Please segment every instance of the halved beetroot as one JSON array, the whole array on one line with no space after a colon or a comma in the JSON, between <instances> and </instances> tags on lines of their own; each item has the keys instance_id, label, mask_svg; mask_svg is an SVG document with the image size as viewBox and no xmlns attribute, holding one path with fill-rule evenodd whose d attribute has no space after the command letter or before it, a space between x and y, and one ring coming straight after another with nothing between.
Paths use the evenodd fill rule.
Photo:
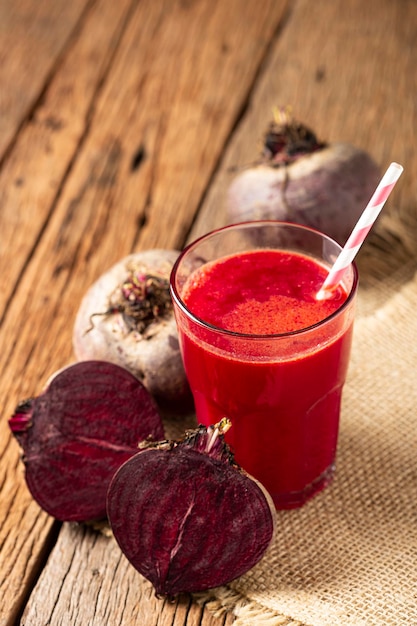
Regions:
<instances>
[{"instance_id":1,"label":"halved beetroot","mask_svg":"<svg viewBox=\"0 0 417 626\"><path fill-rule=\"evenodd\" d=\"M155 447L146 448L130 459L117 471L110 484L107 505L109 522L120 548L136 569L154 585L157 595L172 597L183 592L197 592L224 584L248 571L258 562L271 542L275 525L275 509L269 496L263 488L234 463L232 455L218 425L207 429L201 426L194 431L189 431L183 440L175 442L163 442Z\"/></svg>"},{"instance_id":2,"label":"halved beetroot","mask_svg":"<svg viewBox=\"0 0 417 626\"><path fill-rule=\"evenodd\" d=\"M138 451L138 443L146 438L161 439L164 435L162 421L152 397L139 380L124 368L106 361L86 361L69 366L57 373L39 396L21 403L9 421L10 428L22 447L26 481L31 493L40 506L52 516L63 521L90 521L106 518L106 494L109 483L114 473L124 462Z\"/></svg>"}]
</instances>

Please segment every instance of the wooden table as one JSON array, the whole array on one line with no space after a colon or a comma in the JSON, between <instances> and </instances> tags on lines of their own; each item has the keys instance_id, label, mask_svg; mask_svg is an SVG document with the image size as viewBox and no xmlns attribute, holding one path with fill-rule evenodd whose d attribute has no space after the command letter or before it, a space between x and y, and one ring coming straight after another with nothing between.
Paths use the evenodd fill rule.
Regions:
<instances>
[{"instance_id":1,"label":"wooden table","mask_svg":"<svg viewBox=\"0 0 417 626\"><path fill-rule=\"evenodd\" d=\"M258 157L260 142L275 105L291 105L296 116L311 125L323 139L351 142L369 151L383 168L394 159L406 166L405 175L392 197L392 207L416 205L417 156L414 148L417 112L417 2L408 0L130 0L0 0L0 319L1 417L0 442L0 625L139 625L212 626L233 624L234 616L216 617L205 607L185 596L172 603L156 599L150 584L132 569L111 539L84 527L57 523L40 510L26 490L18 446L6 422L20 399L39 393L49 375L72 360L71 335L75 314L85 291L104 270L131 251L156 247L182 248L186 241L225 222L224 194L231 177L230 167L249 163Z\"/></svg>"}]
</instances>

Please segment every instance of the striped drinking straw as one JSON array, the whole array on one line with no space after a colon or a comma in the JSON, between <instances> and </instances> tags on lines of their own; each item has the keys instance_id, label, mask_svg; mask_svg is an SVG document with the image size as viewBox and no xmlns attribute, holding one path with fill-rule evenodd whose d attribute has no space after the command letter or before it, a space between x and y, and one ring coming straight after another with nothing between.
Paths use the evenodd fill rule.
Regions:
<instances>
[{"instance_id":1,"label":"striped drinking straw","mask_svg":"<svg viewBox=\"0 0 417 626\"><path fill-rule=\"evenodd\" d=\"M396 163L391 163L358 221L347 241L336 260L320 290L317 294L316 298L320 300L324 299L330 295L332 290L339 284L345 271L352 262L379 214L392 190L403 171L403 167Z\"/></svg>"}]
</instances>

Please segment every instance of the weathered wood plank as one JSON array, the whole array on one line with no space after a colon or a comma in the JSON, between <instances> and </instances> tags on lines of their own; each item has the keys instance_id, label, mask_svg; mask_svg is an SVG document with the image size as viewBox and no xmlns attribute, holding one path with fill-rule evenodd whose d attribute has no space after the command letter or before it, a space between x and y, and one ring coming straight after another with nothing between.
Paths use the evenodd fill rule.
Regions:
<instances>
[{"instance_id":1,"label":"weathered wood plank","mask_svg":"<svg viewBox=\"0 0 417 626\"><path fill-rule=\"evenodd\" d=\"M34 136L31 126L24 128L7 165L7 181L19 182L25 173L25 194L3 205L9 208L0 230L6 233L6 253L17 258L17 270L3 262L7 270L5 309L0 340L0 366L5 401L4 418L11 413L17 400L39 391L47 376L71 358L71 326L83 291L103 269L138 245L180 246L239 113L287 3L265 2L260 9L256 1L173 3L148 1L139 3L118 46L109 76L105 78L105 56L97 62L94 49L78 50L76 42L66 57L67 68L55 76L34 116L41 127ZM4 596L8 599L1 607L1 624L9 624L20 607L37 557L41 554L51 522L35 507L26 490L20 469L16 474L19 453L3 418L0 433L2 456L2 497L9 522L0 532L0 541L10 540L10 551L0 554L0 565L12 574L4 583ZM68 610L68 596L60 594L62 580L46 567L45 576L51 576L46 588L42 580L28 607L31 624L44 624L54 605L58 624ZM98 73L90 72L93 82L99 75L103 81L101 92L93 94L87 82L70 67L81 67L87 60L98 65ZM28 520L18 518L17 511L31 506L31 515L43 533L35 541ZM79 42L95 41L97 26L86 20L79 34ZM118 623L120 604L112 605L107 623ZM107 15L117 3L104 2L93 7ZM115 583L123 597L128 593L122 573ZM33 154L29 176L23 167L25 154ZM77 94L69 103L65 103L65 85ZM101 587L89 581L95 604ZM40 210L42 217L35 224L37 236L33 237L33 221ZM138 154L144 145L144 161L138 166ZM79 574L81 595L88 587ZM194 607L187 609L190 615L201 609ZM81 613L72 617L86 623ZM92 110L88 94L95 98ZM20 539L19 550L15 548L17 535ZM44 124L50 116L56 123ZM56 550L63 550L59 539ZM91 559L96 558L93 545Z\"/></svg>"},{"instance_id":2,"label":"weathered wood plank","mask_svg":"<svg viewBox=\"0 0 417 626\"><path fill-rule=\"evenodd\" d=\"M0 172L1 205L0 218L1 245L0 250L0 320L5 314L8 302L17 292L25 265L47 220L75 153L85 132L92 101L109 64L130 6L130 0L113 3L99 0L92 11L85 16L84 26L80 28L71 48L71 54L62 60L61 71L52 82L49 90L30 123L22 130L9 157ZM0 525L0 570L4 575L0 581L0 625L12 624L37 575L52 528L52 521L39 510L27 491L15 444L10 446L11 441L5 417L10 415L18 400L40 390L35 382L45 371L40 363L31 371L27 366L28 353L24 346L18 347L13 336L2 326L3 349L14 352L18 362L14 374L9 370L9 383L14 377L19 390L10 391L5 376L2 380L2 397L7 406L4 410L0 433L0 476L1 494ZM19 325L35 335L42 344L46 341L36 316L29 321L18 304L18 315L14 314L14 332L20 334ZM50 293L38 301L39 309L43 309L51 299ZM50 29L50 23L47 19L43 27ZM57 33L62 28L57 18ZM29 21L30 6L26 10ZM24 305L31 310L31 303Z\"/></svg>"},{"instance_id":3,"label":"weathered wood plank","mask_svg":"<svg viewBox=\"0 0 417 626\"><path fill-rule=\"evenodd\" d=\"M184 596L173 602L156 598L152 585L143 579L131 566L116 546L113 538L84 527L66 524L63 528L57 545L53 551L38 588L37 601L31 601L21 620L22 626L31 626L48 623L63 626L72 626L77 623L86 626L109 624L116 626L131 624L169 626L227 626L232 623L232 616L214 618L207 611L203 617L204 608L192 602L189 597Z\"/></svg>"},{"instance_id":4,"label":"weathered wood plank","mask_svg":"<svg viewBox=\"0 0 417 626\"><path fill-rule=\"evenodd\" d=\"M131 0L122 0L117 3L99 0L85 17L60 63L60 69L45 90L43 99L15 141L14 148L0 171L0 231L1 235L0 258L0 319L27 262L46 223L79 147L87 133L94 100L113 58L114 50L130 10ZM48 20L44 26L50 30ZM31 54L36 57L36 49ZM61 31L57 23L57 32Z\"/></svg>"},{"instance_id":5,"label":"weathered wood plank","mask_svg":"<svg viewBox=\"0 0 417 626\"><path fill-rule=\"evenodd\" d=\"M75 0L71 2L60 0L52 3L48 0L40 0L36 2L32 0L1 0L0 7L0 161L19 128L26 119L36 101L41 95L48 76L52 73L71 37L72 32L91 1L87 0Z\"/></svg>"}]
</instances>

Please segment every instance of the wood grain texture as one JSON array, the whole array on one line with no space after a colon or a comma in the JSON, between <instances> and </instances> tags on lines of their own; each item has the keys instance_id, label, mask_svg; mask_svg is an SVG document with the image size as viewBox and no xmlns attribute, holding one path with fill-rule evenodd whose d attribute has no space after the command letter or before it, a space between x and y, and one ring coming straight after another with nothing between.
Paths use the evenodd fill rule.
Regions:
<instances>
[{"instance_id":1,"label":"wood grain texture","mask_svg":"<svg viewBox=\"0 0 417 626\"><path fill-rule=\"evenodd\" d=\"M40 392L49 375L72 359L71 328L80 299L91 282L112 263L138 247L181 247L216 166L286 7L286 2L265 2L260 10L255 1L209 2L122 2L99 0L90 4L59 61L59 67L45 84L43 97L20 132L0 171L3 209L0 213L1 251L1 300L0 369L2 376L3 418L0 426L2 522L0 529L0 569L8 574L1 582L0 624L10 626L23 608L26 596L43 563L53 532L52 521L38 509L27 492L17 446L6 424L18 400ZM83 611L99 605L98 595L104 583L109 590L119 588L123 598L131 591L125 586L125 571L106 569L106 580L82 578L84 554L75 553L74 568L57 576L54 558L44 568L47 584L41 582L28 604L26 624L45 624L53 613L53 623L66 623L71 595L60 576L65 576L69 590L79 585L79 609L71 607L71 624L101 623L102 612L91 615L91 622L86 622ZM208 623L204 609L182 602L173 611L154 601L145 607L151 623L182 623L189 615L193 623ZM107 623L120 623L120 604L112 597L102 600L109 603ZM59 560L74 562L71 554L61 534L55 549ZM96 561L96 540L90 538L84 550ZM120 558L120 552L113 547L113 558Z\"/></svg>"},{"instance_id":2,"label":"wood grain texture","mask_svg":"<svg viewBox=\"0 0 417 626\"><path fill-rule=\"evenodd\" d=\"M36 278L27 292L28 301L21 292L32 253L47 222L68 170L81 141L92 102L111 58L111 47L118 38L129 4L121 2L116 4L98 2L92 12L85 15L84 29L80 30L71 47L71 54L61 61L61 73L57 74L32 118L21 131L10 154L0 172L0 231L1 235L0 258L0 319L3 318L1 335L2 351L5 358L2 364L2 395L6 402L0 433L0 477L2 502L0 524L0 571L8 574L0 580L0 591L4 600L0 605L0 624L11 624L36 577L52 530L52 521L39 510L26 489L16 444L10 445L11 440L6 421L11 414L18 401L41 390L40 381L46 371L40 361L30 369L30 348L24 333L32 334L35 344L47 346L39 310L47 312L47 304L52 299L51 294L36 300ZM9 368L11 352L15 358L14 375ZM44 37L48 36L50 23L46 20ZM89 31L92 27L95 33L94 46ZM29 53L36 56L40 44ZM57 19L53 23L60 33L60 24ZM11 324L8 329L4 319L8 317ZM14 302L17 307L13 313L10 302ZM24 340L18 347L17 335ZM25 8L30 18L30 5ZM24 63L19 56L15 63ZM68 19L65 12L61 18ZM84 71L79 71L81 63Z\"/></svg>"},{"instance_id":3,"label":"wood grain texture","mask_svg":"<svg viewBox=\"0 0 417 626\"><path fill-rule=\"evenodd\" d=\"M185 595L173 601L156 598L152 585L146 581L132 568L115 543L114 539L87 528L65 524L63 528L57 545L53 551L36 590L37 602L31 601L22 618L21 626L31 626L35 624L50 624L66 626L81 624L88 626L110 624L117 626L128 624L171 626L227 626L232 623L232 616L227 616L217 619L204 612L204 607L191 602L191 598Z\"/></svg>"},{"instance_id":4,"label":"wood grain texture","mask_svg":"<svg viewBox=\"0 0 417 626\"><path fill-rule=\"evenodd\" d=\"M90 4L89 0L75 0L71 2L64 0L57 0L53 4L48 0L40 0L36 3L31 0L1 0L0 7L0 161L13 141L19 129L26 121L36 102L41 96L47 79L53 74L60 59L70 41L79 21Z\"/></svg>"},{"instance_id":5,"label":"wood grain texture","mask_svg":"<svg viewBox=\"0 0 417 626\"><path fill-rule=\"evenodd\" d=\"M95 100L108 71L114 54L113 48L117 43L129 14L130 1L125 0L115 3L99 0L87 14L61 59L59 69L47 85L42 99L17 137L13 149L0 170L0 229L1 236L0 263L3 270L0 274L0 317L4 314L7 303L11 297L44 228L53 211L62 188L87 134ZM32 53L36 55L39 51L35 48ZM13 265L7 262L13 258Z\"/></svg>"}]
</instances>

